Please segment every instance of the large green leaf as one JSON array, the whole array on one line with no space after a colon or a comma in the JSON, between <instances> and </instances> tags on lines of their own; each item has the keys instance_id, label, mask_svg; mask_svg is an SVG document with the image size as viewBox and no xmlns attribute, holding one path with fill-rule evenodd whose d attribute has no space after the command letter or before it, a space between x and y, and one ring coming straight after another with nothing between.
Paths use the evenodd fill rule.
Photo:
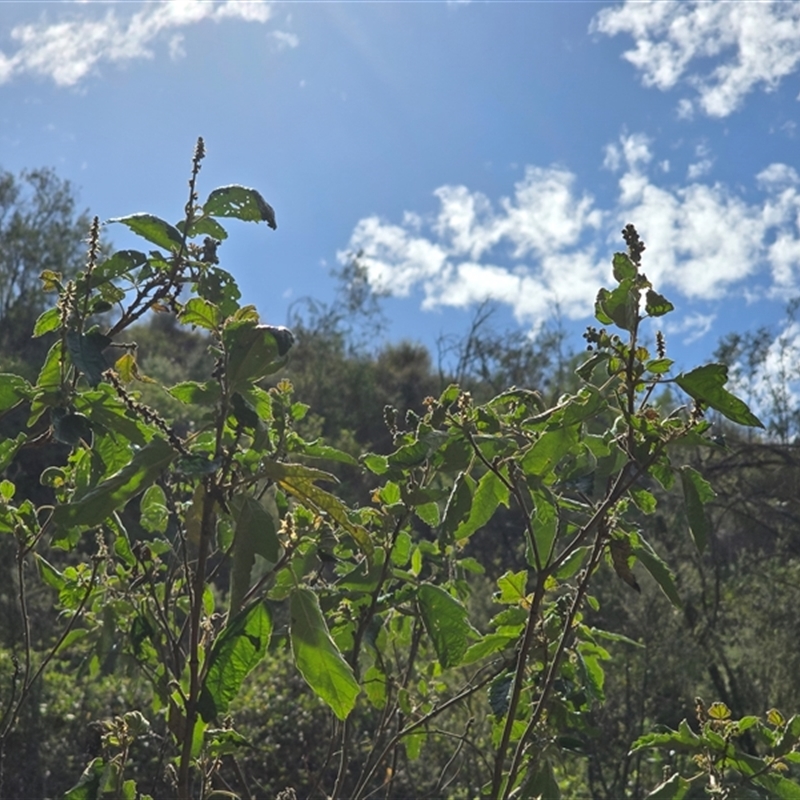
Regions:
<instances>
[{"instance_id":1,"label":"large green leaf","mask_svg":"<svg viewBox=\"0 0 800 800\"><path fill-rule=\"evenodd\" d=\"M456 478L443 513L442 526L443 532L447 534L453 534L469 513L472 505L472 499L475 488L475 480L464 472L460 472Z\"/></svg>"},{"instance_id":2,"label":"large green leaf","mask_svg":"<svg viewBox=\"0 0 800 800\"><path fill-rule=\"evenodd\" d=\"M218 308L212 303L200 297L193 297L187 301L178 316L179 320L185 324L201 327L212 331L216 329L221 321L221 316Z\"/></svg>"},{"instance_id":3,"label":"large green leaf","mask_svg":"<svg viewBox=\"0 0 800 800\"><path fill-rule=\"evenodd\" d=\"M232 554L230 603L231 612L235 613L239 609L242 600L250 585L250 578L256 555L260 555L271 563L278 562L279 546L274 517L260 502L250 495L239 495L230 503L234 518L235 532Z\"/></svg>"},{"instance_id":4,"label":"large green leaf","mask_svg":"<svg viewBox=\"0 0 800 800\"><path fill-rule=\"evenodd\" d=\"M705 512L704 504L715 497L715 493L710 484L695 470L688 466L683 466L680 470L686 512L692 537L699 552L703 551L707 543L709 528Z\"/></svg>"},{"instance_id":5,"label":"large green leaf","mask_svg":"<svg viewBox=\"0 0 800 800\"><path fill-rule=\"evenodd\" d=\"M638 316L639 292L634 285L634 277L623 278L618 287L612 291L601 288L598 293L595 305L595 317L603 324L614 324L623 329L629 331L633 330Z\"/></svg>"},{"instance_id":6,"label":"large green leaf","mask_svg":"<svg viewBox=\"0 0 800 800\"><path fill-rule=\"evenodd\" d=\"M178 251L182 244L183 238L179 230L167 222L153 215L146 213L137 213L128 216L110 219L110 223L120 223L125 225L136 234L160 247L172 251Z\"/></svg>"},{"instance_id":7,"label":"large green leaf","mask_svg":"<svg viewBox=\"0 0 800 800\"><path fill-rule=\"evenodd\" d=\"M208 665L198 704L198 710L204 720L209 722L226 713L230 703L238 694L244 680L248 674L264 656L272 631L271 615L262 601L258 600L245 608L231 620L216 640L208 658Z\"/></svg>"},{"instance_id":8,"label":"large green leaf","mask_svg":"<svg viewBox=\"0 0 800 800\"><path fill-rule=\"evenodd\" d=\"M569 426L547 431L540 436L528 450L522 458L521 464L524 474L534 476L544 476L553 470L558 463L578 442L578 432L576 426Z\"/></svg>"},{"instance_id":9,"label":"large green leaf","mask_svg":"<svg viewBox=\"0 0 800 800\"><path fill-rule=\"evenodd\" d=\"M342 656L331 637L321 611L316 593L307 588L299 588L292 592L290 603L290 636L295 663L309 686L332 710L340 720L345 720L354 707L360 690L352 669Z\"/></svg>"},{"instance_id":10,"label":"large green leaf","mask_svg":"<svg viewBox=\"0 0 800 800\"><path fill-rule=\"evenodd\" d=\"M92 526L101 524L116 510L122 507L130 500L142 492L157 479L177 454L166 440L155 437L150 443L141 448L124 468L88 492L77 501L57 506L53 512L51 520L57 532L56 539L70 528L77 526Z\"/></svg>"},{"instance_id":11,"label":"large green leaf","mask_svg":"<svg viewBox=\"0 0 800 800\"><path fill-rule=\"evenodd\" d=\"M488 471L479 480L473 496L468 516L458 527L455 531L454 536L456 540L464 540L486 525L494 514L499 504L503 504L508 508L509 498L509 491L507 486L499 476L493 471Z\"/></svg>"},{"instance_id":12,"label":"large green leaf","mask_svg":"<svg viewBox=\"0 0 800 800\"><path fill-rule=\"evenodd\" d=\"M80 334L75 331L69 331L66 336L67 349L74 364L86 377L91 386L95 387L101 382L103 373L108 367L103 352L112 341L109 337L97 331L91 331L85 334Z\"/></svg>"},{"instance_id":13,"label":"large green leaf","mask_svg":"<svg viewBox=\"0 0 800 800\"><path fill-rule=\"evenodd\" d=\"M100 800L101 796L101 781L106 770L106 764L104 760L98 757L93 759L86 767L77 784L64 794L63 800Z\"/></svg>"},{"instance_id":14,"label":"large green leaf","mask_svg":"<svg viewBox=\"0 0 800 800\"><path fill-rule=\"evenodd\" d=\"M218 188L212 191L203 207L203 214L214 217L233 217L241 220L258 222L265 221L272 230L277 229L274 211L257 190L237 185L231 185Z\"/></svg>"},{"instance_id":15,"label":"large green leaf","mask_svg":"<svg viewBox=\"0 0 800 800\"><path fill-rule=\"evenodd\" d=\"M469 623L466 609L459 601L442 588L424 583L419 589L418 598L425 627L434 645L439 662L444 669L459 664L467 650L469 640L475 632Z\"/></svg>"},{"instance_id":16,"label":"large green leaf","mask_svg":"<svg viewBox=\"0 0 800 800\"><path fill-rule=\"evenodd\" d=\"M696 400L707 405L738 424L753 427L764 427L760 420L750 411L746 403L727 391L724 387L728 379L728 366L716 363L702 366L687 373L682 373L676 377L675 381L686 393Z\"/></svg>"},{"instance_id":17,"label":"large green leaf","mask_svg":"<svg viewBox=\"0 0 800 800\"><path fill-rule=\"evenodd\" d=\"M256 324L250 320L243 320L227 324L223 331L223 340L227 353L227 368L228 384L232 391L246 390L252 383L270 374L283 365L283 358L293 343L292 333L285 328Z\"/></svg>"}]
</instances>

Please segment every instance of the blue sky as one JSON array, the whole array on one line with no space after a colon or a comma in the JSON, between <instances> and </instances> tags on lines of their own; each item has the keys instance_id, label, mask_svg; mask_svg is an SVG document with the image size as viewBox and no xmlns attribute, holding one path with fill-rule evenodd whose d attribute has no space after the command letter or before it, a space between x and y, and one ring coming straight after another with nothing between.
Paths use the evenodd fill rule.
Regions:
<instances>
[{"instance_id":1,"label":"blue sky","mask_svg":"<svg viewBox=\"0 0 800 800\"><path fill-rule=\"evenodd\" d=\"M618 230L630 220L646 240L645 272L679 309L664 321L669 345L680 362L708 357L724 333L769 324L780 330L786 301L800 293L800 181L797 162L800 54L800 4L764 2L247 2L1 2L0 6L0 166L10 171L49 165L78 187L81 203L104 219L144 210L174 221L181 216L193 143L202 134L209 153L201 174L201 194L231 182L257 187L276 210L279 230L237 224L219 253L245 295L270 322L284 323L289 304L306 295L328 301L335 286L328 273L348 251L363 250L373 285L390 293L391 338L408 337L434 346L438 335L464 332L478 303L490 299L498 306L497 324L541 325L558 312L577 349L598 288L607 280L611 253L622 245ZM119 246L128 244L121 229L108 232ZM800 330L789 324L783 332L800 343Z\"/></svg>"}]
</instances>

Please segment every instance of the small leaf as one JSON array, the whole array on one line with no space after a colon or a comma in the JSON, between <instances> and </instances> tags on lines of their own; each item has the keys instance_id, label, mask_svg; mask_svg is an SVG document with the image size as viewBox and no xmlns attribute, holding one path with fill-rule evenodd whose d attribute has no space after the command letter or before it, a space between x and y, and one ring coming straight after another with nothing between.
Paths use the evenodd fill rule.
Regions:
<instances>
[{"instance_id":1,"label":"small leaf","mask_svg":"<svg viewBox=\"0 0 800 800\"><path fill-rule=\"evenodd\" d=\"M218 308L212 303L200 297L194 297L188 300L179 314L178 318L183 324L196 326L213 331L217 329L221 321L221 316Z\"/></svg>"},{"instance_id":2,"label":"small leaf","mask_svg":"<svg viewBox=\"0 0 800 800\"><path fill-rule=\"evenodd\" d=\"M636 542L632 544L632 552L656 581L664 593L676 608L681 609L682 603L674 582L674 578L670 570L662 559L658 556L650 545L638 534Z\"/></svg>"},{"instance_id":3,"label":"small leaf","mask_svg":"<svg viewBox=\"0 0 800 800\"><path fill-rule=\"evenodd\" d=\"M231 185L218 188L212 191L203 207L203 214L214 217L234 217L244 221L266 222L271 229L277 229L274 211L258 191L238 185Z\"/></svg>"},{"instance_id":4,"label":"small leaf","mask_svg":"<svg viewBox=\"0 0 800 800\"><path fill-rule=\"evenodd\" d=\"M447 668L458 665L467 650L468 640L474 632L468 621L467 611L461 603L442 588L428 584L424 584L419 588L418 597L423 620L426 629L432 641L442 668Z\"/></svg>"},{"instance_id":5,"label":"small leaf","mask_svg":"<svg viewBox=\"0 0 800 800\"><path fill-rule=\"evenodd\" d=\"M177 384L167 390L169 394L181 402L186 404L207 405L214 405L219 399L221 395L220 387L218 382L213 380L205 383L201 383L190 381Z\"/></svg>"},{"instance_id":6,"label":"small leaf","mask_svg":"<svg viewBox=\"0 0 800 800\"><path fill-rule=\"evenodd\" d=\"M37 338L49 332L56 330L60 327L61 313L60 308L51 308L41 314L35 324L32 337Z\"/></svg>"},{"instance_id":7,"label":"small leaf","mask_svg":"<svg viewBox=\"0 0 800 800\"><path fill-rule=\"evenodd\" d=\"M764 428L763 423L752 413L744 402L726 390L724 386L728 378L728 367L723 364L709 364L697 368L687 373L681 373L674 381L688 394L696 400L718 411L731 420L741 425Z\"/></svg>"},{"instance_id":8,"label":"small leaf","mask_svg":"<svg viewBox=\"0 0 800 800\"><path fill-rule=\"evenodd\" d=\"M628 279L633 279L637 273L637 269L627 254L618 252L613 255L612 265L613 263L613 274L615 279L619 282Z\"/></svg>"},{"instance_id":9,"label":"small leaf","mask_svg":"<svg viewBox=\"0 0 800 800\"><path fill-rule=\"evenodd\" d=\"M229 622L215 641L208 659L208 667L198 703L198 710L205 721L209 722L226 713L230 703L237 695L247 675L265 655L272 630L272 619L264 603L259 599L244 609Z\"/></svg>"},{"instance_id":10,"label":"small leaf","mask_svg":"<svg viewBox=\"0 0 800 800\"><path fill-rule=\"evenodd\" d=\"M167 529L169 514L166 497L162 488L157 485L151 485L144 493L140 502L140 523L144 529L150 533L164 533Z\"/></svg>"},{"instance_id":11,"label":"small leaf","mask_svg":"<svg viewBox=\"0 0 800 800\"><path fill-rule=\"evenodd\" d=\"M123 383L129 383L135 379L137 370L136 360L132 353L128 352L118 358L114 365L114 369L118 374Z\"/></svg>"},{"instance_id":12,"label":"small leaf","mask_svg":"<svg viewBox=\"0 0 800 800\"><path fill-rule=\"evenodd\" d=\"M295 663L309 686L332 710L340 720L345 720L353 709L360 690L352 669L342 656L331 637L319 606L318 598L314 592L306 588L299 588L292 592L290 602L290 636Z\"/></svg>"},{"instance_id":13,"label":"small leaf","mask_svg":"<svg viewBox=\"0 0 800 800\"><path fill-rule=\"evenodd\" d=\"M109 223L122 223L136 234L160 247L170 251L176 252L182 247L182 235L175 227L163 220L153 215L145 213L139 213L122 217L109 219Z\"/></svg>"},{"instance_id":14,"label":"small leaf","mask_svg":"<svg viewBox=\"0 0 800 800\"><path fill-rule=\"evenodd\" d=\"M704 504L716 496L710 484L695 470L688 466L683 466L680 471L686 512L692 536L699 553L703 551L707 543L709 528L705 513Z\"/></svg>"},{"instance_id":15,"label":"small leaf","mask_svg":"<svg viewBox=\"0 0 800 800\"><path fill-rule=\"evenodd\" d=\"M662 295L649 288L646 293L646 298L645 311L651 317L659 317L671 312L674 310L674 305Z\"/></svg>"},{"instance_id":16,"label":"small leaf","mask_svg":"<svg viewBox=\"0 0 800 800\"><path fill-rule=\"evenodd\" d=\"M499 595L495 597L497 602L505 604L523 604L526 600L527 595L526 590L528 575L527 570L523 570L516 573L509 571L505 573L496 581L499 589Z\"/></svg>"}]
</instances>

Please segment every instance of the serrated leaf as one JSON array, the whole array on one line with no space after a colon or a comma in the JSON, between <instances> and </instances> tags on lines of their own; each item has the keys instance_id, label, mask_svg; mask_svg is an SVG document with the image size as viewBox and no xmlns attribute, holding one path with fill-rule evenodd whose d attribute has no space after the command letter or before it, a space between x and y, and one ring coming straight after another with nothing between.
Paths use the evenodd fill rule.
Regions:
<instances>
[{"instance_id":1,"label":"serrated leaf","mask_svg":"<svg viewBox=\"0 0 800 800\"><path fill-rule=\"evenodd\" d=\"M264 656L272 631L272 618L264 603L259 599L244 609L231 620L216 639L209 655L206 673L198 703L198 710L204 720L209 722L226 713L230 703L237 695L247 675Z\"/></svg>"},{"instance_id":2,"label":"serrated leaf","mask_svg":"<svg viewBox=\"0 0 800 800\"><path fill-rule=\"evenodd\" d=\"M218 188L212 191L203 207L203 214L214 217L232 217L245 221L266 222L271 229L276 230L275 212L258 191L238 185L231 185Z\"/></svg>"},{"instance_id":3,"label":"serrated leaf","mask_svg":"<svg viewBox=\"0 0 800 800\"><path fill-rule=\"evenodd\" d=\"M474 632L468 620L467 611L461 603L442 588L428 584L423 584L418 591L418 598L424 625L433 643L440 665L445 669L459 664L467 649L469 639Z\"/></svg>"},{"instance_id":4,"label":"serrated leaf","mask_svg":"<svg viewBox=\"0 0 800 800\"><path fill-rule=\"evenodd\" d=\"M201 216L192 222L189 228L188 236L193 238L199 235L206 235L220 241L225 240L228 236L227 232L217 221L210 217L206 216ZM176 226L182 231L184 223L183 221Z\"/></svg>"},{"instance_id":5,"label":"serrated leaf","mask_svg":"<svg viewBox=\"0 0 800 800\"><path fill-rule=\"evenodd\" d=\"M456 529L453 535L457 541L462 541L487 524L500 504L508 507L509 501L509 491L507 486L499 476L493 471L488 471L481 477L473 494L468 516Z\"/></svg>"},{"instance_id":6,"label":"serrated leaf","mask_svg":"<svg viewBox=\"0 0 800 800\"><path fill-rule=\"evenodd\" d=\"M329 633L315 593L308 588L298 588L292 592L290 600L290 637L295 663L303 677L315 694L323 700L340 720L345 720L353 709L360 690L351 667L344 659Z\"/></svg>"},{"instance_id":7,"label":"serrated leaf","mask_svg":"<svg viewBox=\"0 0 800 800\"><path fill-rule=\"evenodd\" d=\"M552 471L561 459L577 444L578 438L577 426L567 426L544 432L527 451L521 460L521 467L526 475L543 477Z\"/></svg>"},{"instance_id":8,"label":"serrated leaf","mask_svg":"<svg viewBox=\"0 0 800 800\"><path fill-rule=\"evenodd\" d=\"M192 381L182 382L168 389L167 392L176 399L185 404L213 405L219 400L221 393L218 382L213 380L204 383L200 383Z\"/></svg>"},{"instance_id":9,"label":"serrated leaf","mask_svg":"<svg viewBox=\"0 0 800 800\"><path fill-rule=\"evenodd\" d=\"M611 291L601 287L598 293L595 305L595 317L603 324L614 324L626 331L633 330L638 318L639 291L635 288L633 278L627 278L622 280L617 288Z\"/></svg>"},{"instance_id":10,"label":"serrated leaf","mask_svg":"<svg viewBox=\"0 0 800 800\"><path fill-rule=\"evenodd\" d=\"M651 317L659 317L671 312L674 310L674 305L662 295L649 288L646 293L645 306L646 313Z\"/></svg>"},{"instance_id":11,"label":"serrated leaf","mask_svg":"<svg viewBox=\"0 0 800 800\"><path fill-rule=\"evenodd\" d=\"M692 537L699 552L703 551L707 543L709 528L704 506L706 502L712 500L716 495L711 486L697 471L688 466L683 466L680 470L686 512Z\"/></svg>"},{"instance_id":12,"label":"serrated leaf","mask_svg":"<svg viewBox=\"0 0 800 800\"><path fill-rule=\"evenodd\" d=\"M599 364L608 361L610 357L610 354L606 352L595 352L575 370L576 374L585 381L589 381L594 370Z\"/></svg>"},{"instance_id":13,"label":"serrated leaf","mask_svg":"<svg viewBox=\"0 0 800 800\"><path fill-rule=\"evenodd\" d=\"M728 379L728 367L723 364L709 364L697 368L687 373L682 373L674 379L678 385L694 399L718 411L731 420L741 425L764 428L763 424L749 409L746 403L727 391L724 387Z\"/></svg>"},{"instance_id":14,"label":"serrated leaf","mask_svg":"<svg viewBox=\"0 0 800 800\"><path fill-rule=\"evenodd\" d=\"M118 358L114 365L114 369L118 374L123 383L129 383L135 379L137 368L135 358L132 353L128 352Z\"/></svg>"},{"instance_id":15,"label":"serrated leaf","mask_svg":"<svg viewBox=\"0 0 800 800\"><path fill-rule=\"evenodd\" d=\"M96 267L91 274L90 285L94 288L117 278L146 263L147 257L144 253L133 250L122 250L116 252Z\"/></svg>"},{"instance_id":16,"label":"serrated leaf","mask_svg":"<svg viewBox=\"0 0 800 800\"><path fill-rule=\"evenodd\" d=\"M469 647L461 660L461 665L467 665L475 662L501 651L505 649L512 643L517 641L517 637L498 633L492 633L483 636L479 641Z\"/></svg>"},{"instance_id":17,"label":"serrated leaf","mask_svg":"<svg viewBox=\"0 0 800 800\"><path fill-rule=\"evenodd\" d=\"M444 510L442 522L442 529L444 533L449 535L453 534L463 519L470 513L473 493L475 489L475 480L462 471L456 478Z\"/></svg>"},{"instance_id":18,"label":"serrated leaf","mask_svg":"<svg viewBox=\"0 0 800 800\"><path fill-rule=\"evenodd\" d=\"M221 315L218 308L212 303L207 300L200 297L193 297L184 305L181 311L178 315L178 318L183 324L197 326L212 331L217 329L221 321Z\"/></svg>"},{"instance_id":19,"label":"serrated leaf","mask_svg":"<svg viewBox=\"0 0 800 800\"><path fill-rule=\"evenodd\" d=\"M111 219L107 222L123 224L136 234L156 245L170 251L177 252L181 247L183 238L179 230L167 222L153 215L146 213L138 213L127 216Z\"/></svg>"},{"instance_id":20,"label":"serrated leaf","mask_svg":"<svg viewBox=\"0 0 800 800\"><path fill-rule=\"evenodd\" d=\"M497 584L499 591L497 598L497 602L505 604L524 604L527 595L526 590L528 574L525 569L515 573L507 571L497 580Z\"/></svg>"}]
</instances>

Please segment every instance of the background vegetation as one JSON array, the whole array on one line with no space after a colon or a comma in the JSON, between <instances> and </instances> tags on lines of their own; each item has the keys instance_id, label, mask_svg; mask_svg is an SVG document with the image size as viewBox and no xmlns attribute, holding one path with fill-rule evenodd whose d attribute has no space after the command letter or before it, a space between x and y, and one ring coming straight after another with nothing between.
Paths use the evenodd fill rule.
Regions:
<instances>
[{"instance_id":1,"label":"background vegetation","mask_svg":"<svg viewBox=\"0 0 800 800\"><path fill-rule=\"evenodd\" d=\"M533 564L524 539L525 513L512 503L496 503L486 520L447 551L440 530L470 524L469 505L449 524L446 517L466 463L415 479L424 499L408 500L412 469L428 470L434 454L406 468L396 455L436 429L435 414L477 414L472 423L487 437L514 426L518 405L491 406L492 399L513 385L527 391L545 413L592 384L574 372L587 358L554 327L535 337L493 329L490 308L481 308L463 339L443 342L437 355L410 341L371 346L381 322L380 298L372 296L356 258L339 276L341 295L330 308L310 301L294 311L291 357L279 373L250 376L273 404L264 425L289 425L295 444L270 459L311 469L326 454L325 469L340 480L335 492L350 507L381 506L382 522L363 510L346 524L385 526L393 514L398 521L386 563L402 530L408 553L392 559L409 576L393 585L394 600L380 599L369 570L362 575L357 545L319 519L336 513L333 505L301 503L292 511L279 494L276 518L287 552L303 565L292 603L316 602L336 641L362 685L362 696L346 711L296 668L299 653L276 556L252 558L245 590L235 589L229 550L210 551L208 625L218 640L240 606L229 598L265 581L272 613L270 646L214 721L216 735L194 749L192 797L319 797L470 798L484 795L605 800L674 797L800 797L791 777L799 727L788 713L799 708L800 484L795 415L787 387L776 386L766 407L766 433L734 425L700 396L682 418L686 442L672 461L706 478L694 484L706 511L686 513L686 492L644 472L635 487L640 501L626 504L624 526L606 541L597 571L582 565L593 584L580 616L587 639L562 641L571 654L550 685L554 699L534 736L546 755L508 785L498 781L497 763L509 770L510 752L500 759L511 669L523 641L496 622L501 611L508 627L531 602L524 583L516 605L503 596L510 579ZM134 549L168 532L136 500L98 537L87 534L37 538L35 547L7 523L0 538L0 730L3 798L186 796L168 740L186 741L185 724L198 714L194 698L178 714L170 698L183 666L170 681L153 666L161 653L147 615L133 588L149 561L114 544L124 537ZM0 372L22 376L34 387L47 355L82 309L80 298L68 306L64 288L85 268L88 215L77 213L73 191L50 171L0 176ZM163 389L220 374L222 323L186 325L187 296L204 298L201 277L216 266L216 252L182 252L188 277L152 302L149 315L131 314L117 337L135 357L121 394L157 413L179 441L188 442L208 424L209 407L184 401ZM59 429L59 408L72 415L89 368L72 368L73 397L46 400L47 413L32 420L30 403L6 402L0 426L5 505L21 520L29 507L56 505L81 496L52 477L56 468L78 485L87 432ZM468 663L448 658L420 599L403 600L410 584L446 588L482 637L507 635L507 641ZM564 577L541 617L543 661L546 666L558 642L578 575ZM720 343L720 361L755 364L764 356L769 330ZM120 558L126 574L109 561L104 590L65 597L70 571ZM568 470L559 461L564 488L527 481L532 490L592 499L587 470ZM183 468L181 483L170 484L184 519L200 486L210 493L208 472ZM92 323L116 335L113 306L89 280ZM376 744L438 705L446 707L377 760ZM369 602L382 630L348 629L338 615ZM675 575L673 579L633 557L640 531ZM219 235L191 197L182 231ZM237 424L256 442L260 425L243 411L233 424L225 412L217 424L226 437ZM614 428L613 406L603 403L587 422L592 436ZM593 353L614 359L618 344L595 331L587 337ZM653 413L668 421L679 401L652 393ZM519 694L531 715L545 668ZM90 265L101 270L109 254L94 230ZM606 306L610 321L635 337L637 325ZM503 474L499 448L476 475ZM191 572L188 556L169 573L176 586ZM354 638L374 636L360 668ZM61 300L45 332L40 317L58 293ZM163 630L185 625L178 609ZM510 742L523 741L511 713ZM131 607L109 617L108 603ZM113 782L99 769L118 764ZM130 715L140 708L147 722Z\"/></svg>"}]
</instances>

